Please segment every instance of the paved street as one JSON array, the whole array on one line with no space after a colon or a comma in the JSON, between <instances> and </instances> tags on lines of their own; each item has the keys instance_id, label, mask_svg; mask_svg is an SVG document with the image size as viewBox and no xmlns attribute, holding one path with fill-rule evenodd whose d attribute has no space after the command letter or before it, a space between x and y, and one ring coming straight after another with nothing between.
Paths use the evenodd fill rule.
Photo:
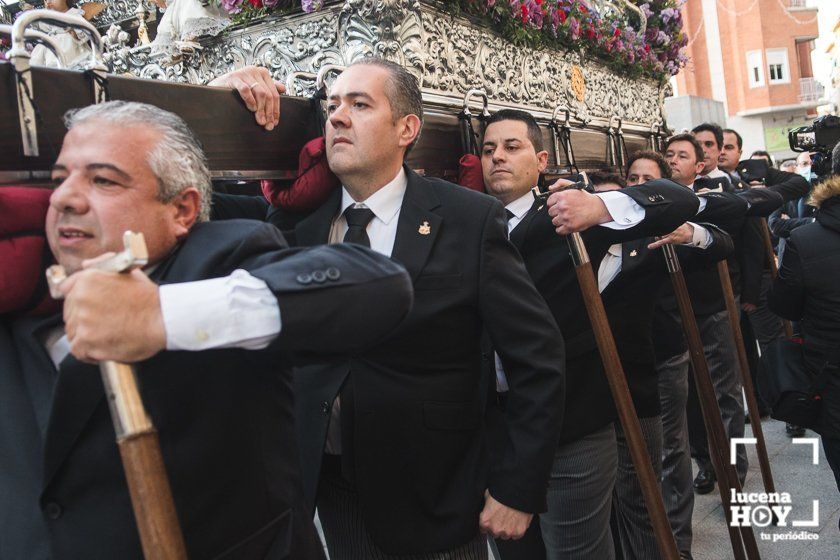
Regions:
<instances>
[{"instance_id":1,"label":"paved street","mask_svg":"<svg viewBox=\"0 0 840 560\"><path fill-rule=\"evenodd\" d=\"M837 525L840 520L840 495L820 445L819 466L812 465L812 445L793 444L785 433L784 424L773 420L765 420L762 425L767 443L770 460L777 491L790 493L793 509L789 518L804 520L812 518L813 500L819 500L819 527L807 529L810 534L819 538L812 540L779 540L772 542L773 535L800 533L805 529L800 527L776 527L754 528L762 560L840 560L840 532ZM694 544L693 553L695 560L720 560L733 558L718 490L712 493L696 497L694 515ZM750 468L744 492L762 492L763 488L758 462L754 448L749 448ZM805 437L817 437L810 430ZM772 540L762 540L762 532ZM747 425L748 438L753 434Z\"/></svg>"}]
</instances>

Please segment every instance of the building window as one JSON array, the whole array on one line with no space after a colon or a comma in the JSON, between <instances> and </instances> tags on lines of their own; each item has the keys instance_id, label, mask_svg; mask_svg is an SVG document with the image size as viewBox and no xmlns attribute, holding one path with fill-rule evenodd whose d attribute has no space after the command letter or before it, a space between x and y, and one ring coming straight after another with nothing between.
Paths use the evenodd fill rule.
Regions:
<instances>
[{"instance_id":1,"label":"building window","mask_svg":"<svg viewBox=\"0 0 840 560\"><path fill-rule=\"evenodd\" d=\"M765 85L762 56L762 51L758 50L753 51L749 51L746 53L747 63L748 79L750 88L761 87Z\"/></svg>"},{"instance_id":2,"label":"building window","mask_svg":"<svg viewBox=\"0 0 840 560\"><path fill-rule=\"evenodd\" d=\"M783 84L790 83L791 80L787 49L784 48L780 49L766 49L766 55L768 68L769 80L770 84Z\"/></svg>"}]
</instances>

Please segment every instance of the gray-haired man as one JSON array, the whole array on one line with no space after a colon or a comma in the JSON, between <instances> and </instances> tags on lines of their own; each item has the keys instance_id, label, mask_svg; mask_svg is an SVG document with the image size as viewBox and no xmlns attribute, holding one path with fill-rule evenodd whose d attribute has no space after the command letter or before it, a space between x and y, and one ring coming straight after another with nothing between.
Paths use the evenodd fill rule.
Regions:
<instances>
[{"instance_id":1,"label":"gray-haired man","mask_svg":"<svg viewBox=\"0 0 840 560\"><path fill-rule=\"evenodd\" d=\"M140 558L142 553L108 408L95 360L135 361L141 392L159 434L163 457L190 558L321 558L323 554L303 502L293 422L290 360L293 352L347 353L369 344L394 328L410 307L410 286L404 269L371 251L349 245L288 251L280 234L270 225L242 220L207 223L209 176L200 148L182 119L153 106L115 101L83 109L68 116L69 130L53 170L55 185L45 226L53 255L72 275L60 286L66 297L63 314L45 318L0 318L0 555L4 558ZM126 229L144 233L150 256L149 278L140 272L120 274L85 269L85 261L119 249ZM261 311L251 312L253 300L261 302Z\"/></svg>"}]
</instances>

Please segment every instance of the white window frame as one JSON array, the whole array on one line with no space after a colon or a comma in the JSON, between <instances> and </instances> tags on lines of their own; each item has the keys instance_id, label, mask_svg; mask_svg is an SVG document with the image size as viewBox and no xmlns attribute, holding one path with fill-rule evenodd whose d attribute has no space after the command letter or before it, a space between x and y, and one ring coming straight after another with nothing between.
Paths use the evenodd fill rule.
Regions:
<instances>
[{"instance_id":1,"label":"white window frame","mask_svg":"<svg viewBox=\"0 0 840 560\"><path fill-rule=\"evenodd\" d=\"M771 85L782 84L789 84L791 81L791 68L789 63L788 50L787 48L774 48L772 49L766 49L765 54L766 57L768 80ZM772 78L770 69L772 65L781 65L783 75L782 79Z\"/></svg>"},{"instance_id":2,"label":"white window frame","mask_svg":"<svg viewBox=\"0 0 840 560\"><path fill-rule=\"evenodd\" d=\"M748 75L749 88L756 88L765 86L764 67L763 54L761 50L746 51L746 63Z\"/></svg>"}]
</instances>

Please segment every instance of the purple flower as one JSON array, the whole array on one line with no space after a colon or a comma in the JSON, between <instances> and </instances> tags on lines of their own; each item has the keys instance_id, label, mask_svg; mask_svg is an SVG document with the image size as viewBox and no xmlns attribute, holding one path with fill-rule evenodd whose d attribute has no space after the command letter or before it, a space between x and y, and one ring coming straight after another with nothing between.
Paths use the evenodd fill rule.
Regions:
<instances>
[{"instance_id":1,"label":"purple flower","mask_svg":"<svg viewBox=\"0 0 840 560\"><path fill-rule=\"evenodd\" d=\"M267 8L274 8L279 2L279 0L263 0L263 5Z\"/></svg>"},{"instance_id":2,"label":"purple flower","mask_svg":"<svg viewBox=\"0 0 840 560\"><path fill-rule=\"evenodd\" d=\"M580 25L578 20L574 17L570 17L568 20L569 26L569 32L571 40L574 41L578 40L580 36Z\"/></svg>"},{"instance_id":3,"label":"purple flower","mask_svg":"<svg viewBox=\"0 0 840 560\"><path fill-rule=\"evenodd\" d=\"M660 15L664 23L668 23L670 20L680 18L680 10L673 8L667 8L663 9Z\"/></svg>"},{"instance_id":4,"label":"purple flower","mask_svg":"<svg viewBox=\"0 0 840 560\"><path fill-rule=\"evenodd\" d=\"M647 18L651 18L653 14L649 3L645 3L640 6L640 8Z\"/></svg>"},{"instance_id":5,"label":"purple flower","mask_svg":"<svg viewBox=\"0 0 840 560\"><path fill-rule=\"evenodd\" d=\"M302 0L301 3L302 10L306 13L311 13L315 11L320 10L323 6L323 0Z\"/></svg>"},{"instance_id":6,"label":"purple flower","mask_svg":"<svg viewBox=\"0 0 840 560\"><path fill-rule=\"evenodd\" d=\"M232 14L239 14L242 10L242 5L245 0L221 0L222 7L227 13Z\"/></svg>"}]
</instances>

